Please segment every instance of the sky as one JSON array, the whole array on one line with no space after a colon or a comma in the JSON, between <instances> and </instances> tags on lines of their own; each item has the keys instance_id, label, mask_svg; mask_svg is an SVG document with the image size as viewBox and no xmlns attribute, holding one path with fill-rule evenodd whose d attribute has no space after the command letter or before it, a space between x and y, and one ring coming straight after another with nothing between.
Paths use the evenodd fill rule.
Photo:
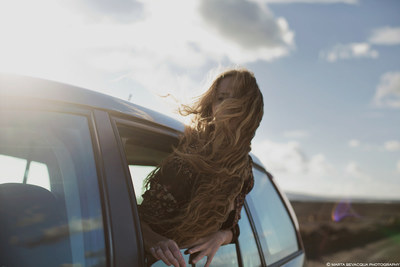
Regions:
<instances>
[{"instance_id":1,"label":"sky","mask_svg":"<svg viewBox=\"0 0 400 267\"><path fill-rule=\"evenodd\" d=\"M264 117L252 144L253 152L273 175L278 184L283 191L322 196L346 198L400 199L400 15L400 2L395 0L171 0L81 0L35 0L6 0L0 2L0 72L21 74L63 82L108 94L158 111L183 121L174 111L179 103L186 103L206 90L215 75L229 67L245 67L253 71L264 97Z\"/></svg>"}]
</instances>

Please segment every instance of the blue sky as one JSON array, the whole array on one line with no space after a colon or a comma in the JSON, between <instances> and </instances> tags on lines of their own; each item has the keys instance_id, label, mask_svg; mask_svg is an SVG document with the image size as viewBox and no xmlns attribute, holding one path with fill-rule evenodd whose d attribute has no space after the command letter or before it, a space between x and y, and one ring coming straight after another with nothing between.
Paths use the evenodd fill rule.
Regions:
<instances>
[{"instance_id":1,"label":"blue sky","mask_svg":"<svg viewBox=\"0 0 400 267\"><path fill-rule=\"evenodd\" d=\"M20 0L0 2L0 31L2 38L0 45L0 71L40 77L76 85L126 99L131 95L131 101L178 118L172 110L177 104L170 98L166 99L158 96L172 93L180 102L185 102L204 91L213 76L225 67L245 66L254 72L264 96L265 116L253 144L253 151L273 174L281 187L286 191L328 196L400 199L400 15L400 2L385 0L222 0L149 1L129 0L102 1L86 0L55 1L47 0L29 1Z\"/></svg>"}]
</instances>

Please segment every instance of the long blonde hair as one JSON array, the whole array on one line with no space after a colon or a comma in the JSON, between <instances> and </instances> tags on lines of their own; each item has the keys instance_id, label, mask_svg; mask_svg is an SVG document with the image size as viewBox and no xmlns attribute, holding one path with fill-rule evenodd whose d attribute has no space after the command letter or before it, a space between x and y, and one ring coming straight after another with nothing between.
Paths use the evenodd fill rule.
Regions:
<instances>
[{"instance_id":1,"label":"long blonde hair","mask_svg":"<svg viewBox=\"0 0 400 267\"><path fill-rule=\"evenodd\" d=\"M194 182L190 201L180 210L178 215L173 218L163 219L150 223L162 225L167 224L171 226L164 235L174 240L180 245L189 244L197 239L218 231L229 215L231 205L241 190L245 180L252 174L249 165L249 155L251 142L263 116L263 98L253 74L245 69L235 69L224 72L217 77L207 91L192 106L183 106L180 112L186 115L193 115L192 126L187 127L177 148L161 163L160 172L167 165L177 161L177 159L192 171ZM230 88L234 97L223 100L213 115L212 105L217 96L217 89L222 80L231 77ZM148 187L155 173L149 176L147 183Z\"/></svg>"}]
</instances>

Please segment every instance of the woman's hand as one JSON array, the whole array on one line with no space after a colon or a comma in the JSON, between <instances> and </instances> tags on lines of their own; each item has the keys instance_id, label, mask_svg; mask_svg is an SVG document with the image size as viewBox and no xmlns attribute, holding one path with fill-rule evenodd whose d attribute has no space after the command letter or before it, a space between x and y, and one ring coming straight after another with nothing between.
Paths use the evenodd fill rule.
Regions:
<instances>
[{"instance_id":1,"label":"woman's hand","mask_svg":"<svg viewBox=\"0 0 400 267\"><path fill-rule=\"evenodd\" d=\"M158 260L162 260L165 264L169 266L172 265L175 267L181 267L186 266L184 259L182 255L176 242L170 239L165 239L167 240L160 241L158 242L153 246L149 248L150 253Z\"/></svg>"},{"instance_id":2,"label":"woman's hand","mask_svg":"<svg viewBox=\"0 0 400 267\"><path fill-rule=\"evenodd\" d=\"M185 254L191 254L191 258L193 258L189 263L195 264L205 256L207 256L207 261L205 267L207 267L210 265L213 258L216 253L221 245L228 244L232 239L233 235L231 230L221 230L206 237L199 239L194 246L193 246L186 251L185 250Z\"/></svg>"},{"instance_id":3,"label":"woman's hand","mask_svg":"<svg viewBox=\"0 0 400 267\"><path fill-rule=\"evenodd\" d=\"M175 267L185 267L186 265L184 259L176 242L172 240L158 234L152 230L148 224L142 221L142 231L144 239L145 250L150 253L157 260L161 260L168 266L172 265Z\"/></svg>"}]
</instances>

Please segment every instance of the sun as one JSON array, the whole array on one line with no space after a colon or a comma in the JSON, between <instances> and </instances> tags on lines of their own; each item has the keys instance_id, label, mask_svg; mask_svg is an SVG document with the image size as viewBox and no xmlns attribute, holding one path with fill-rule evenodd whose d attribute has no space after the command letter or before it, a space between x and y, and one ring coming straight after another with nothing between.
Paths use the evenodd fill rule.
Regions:
<instances>
[{"instance_id":1,"label":"sun","mask_svg":"<svg viewBox=\"0 0 400 267\"><path fill-rule=\"evenodd\" d=\"M1 35L0 50L0 72L21 74L41 77L46 76L48 78L55 75L55 71L62 71L58 67L66 64L65 60L72 51L75 40L70 38L71 27L75 27L74 23L70 24L68 23L75 18L70 16L68 9L64 9L51 1L43 0L39 2L35 1L0 1L0 31Z\"/></svg>"}]
</instances>

